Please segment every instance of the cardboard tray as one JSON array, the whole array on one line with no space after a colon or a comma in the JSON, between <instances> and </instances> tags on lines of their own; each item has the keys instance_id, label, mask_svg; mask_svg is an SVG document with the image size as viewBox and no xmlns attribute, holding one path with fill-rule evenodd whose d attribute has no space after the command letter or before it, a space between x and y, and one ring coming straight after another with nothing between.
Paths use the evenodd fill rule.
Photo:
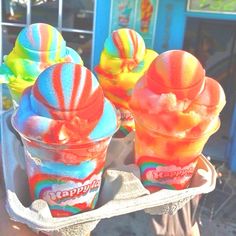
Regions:
<instances>
[{"instance_id":1,"label":"cardboard tray","mask_svg":"<svg viewBox=\"0 0 236 236\"><path fill-rule=\"evenodd\" d=\"M96 209L69 217L55 218L51 216L50 211L46 202L42 200L30 201L27 181L27 177L25 172L24 153L22 144L19 138L13 129L10 122L12 110L2 114L2 161L6 192L6 209L11 219L23 223L27 225L36 232L41 231L50 235L85 235L92 231L100 220L136 211L143 210L151 214L173 214L192 198L196 195L213 191L215 187L217 174L214 168L203 155L200 157L196 171L192 179L191 185L188 189L182 190L170 190L164 189L155 193L150 194L142 185L139 179L140 175L138 166L132 164L133 154L133 140L134 134L131 133L123 139L112 139L111 143L108 150L106 169L103 178L103 182L98 203Z\"/></svg>"}]
</instances>

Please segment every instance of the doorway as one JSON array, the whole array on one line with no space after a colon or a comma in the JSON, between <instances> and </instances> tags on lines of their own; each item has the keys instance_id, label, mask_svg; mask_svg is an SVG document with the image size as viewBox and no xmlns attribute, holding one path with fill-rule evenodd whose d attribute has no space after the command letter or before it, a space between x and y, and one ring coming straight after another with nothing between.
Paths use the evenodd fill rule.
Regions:
<instances>
[{"instance_id":1,"label":"doorway","mask_svg":"<svg viewBox=\"0 0 236 236\"><path fill-rule=\"evenodd\" d=\"M226 157L226 151L229 144L229 133L232 120L233 106L235 102L236 92L236 23L234 22L222 20L214 20L195 18L188 17L187 21L183 48L194 55L199 59L206 71L206 75L215 79L222 85L226 94L227 103L220 116L221 122L221 126L217 133L212 136L205 147L204 152L205 155L209 155L214 160L224 161Z\"/></svg>"}]
</instances>

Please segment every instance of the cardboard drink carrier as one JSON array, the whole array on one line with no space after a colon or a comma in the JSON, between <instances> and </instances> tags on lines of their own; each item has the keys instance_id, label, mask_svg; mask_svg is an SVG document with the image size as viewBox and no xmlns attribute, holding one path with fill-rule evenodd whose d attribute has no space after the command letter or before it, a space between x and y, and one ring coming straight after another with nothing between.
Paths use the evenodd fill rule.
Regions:
<instances>
[{"instance_id":1,"label":"cardboard drink carrier","mask_svg":"<svg viewBox=\"0 0 236 236\"><path fill-rule=\"evenodd\" d=\"M52 217L47 203L43 200L30 201L27 176L25 171L24 152L21 140L14 130L11 125L11 116L14 110L10 110L2 114L2 161L6 192L6 208L9 215L12 220L28 225L32 230L37 232L41 231L49 235L85 235L92 231L102 219L109 218L141 210L145 210L147 213L155 215L168 214L174 214L195 196L204 193L208 193L214 190L217 176L215 169L205 156L201 155L199 158L198 164L190 185L187 189L179 190L173 190L163 189L154 193L150 193L147 189L144 188L140 180L140 172L138 167L133 163L134 155L134 132L123 138L113 138L109 146L106 161L106 167L103 176L103 183L101 188L98 202L94 210L89 211L67 217L62 217L58 218Z\"/></svg>"}]
</instances>

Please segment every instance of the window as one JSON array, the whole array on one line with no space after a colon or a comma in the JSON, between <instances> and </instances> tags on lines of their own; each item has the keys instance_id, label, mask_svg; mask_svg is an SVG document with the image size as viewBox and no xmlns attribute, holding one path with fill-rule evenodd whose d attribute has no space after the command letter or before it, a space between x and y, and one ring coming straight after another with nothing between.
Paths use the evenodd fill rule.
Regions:
<instances>
[{"instance_id":1,"label":"window","mask_svg":"<svg viewBox=\"0 0 236 236\"><path fill-rule=\"evenodd\" d=\"M234 0L188 0L188 5L187 7L188 11L208 12L217 13L223 13L221 12L228 13L236 13L236 1Z\"/></svg>"},{"instance_id":2,"label":"window","mask_svg":"<svg viewBox=\"0 0 236 236\"><path fill-rule=\"evenodd\" d=\"M94 6L94 0L1 0L0 5L0 9L2 13L0 21L0 35L2 39L2 45L0 45L0 54L1 58L10 52L14 46L15 41L18 34L22 29L24 27L29 24L38 22L51 24L60 31L67 42L67 46L71 47L77 51L81 56L86 67L91 68L91 62L92 44L93 36L93 28Z\"/></svg>"}]
</instances>

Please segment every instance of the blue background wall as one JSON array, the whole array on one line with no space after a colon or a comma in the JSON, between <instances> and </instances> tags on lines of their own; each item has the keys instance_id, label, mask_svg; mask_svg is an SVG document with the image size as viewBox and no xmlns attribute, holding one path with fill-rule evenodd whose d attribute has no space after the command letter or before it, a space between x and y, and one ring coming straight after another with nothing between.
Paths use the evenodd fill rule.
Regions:
<instances>
[{"instance_id":1,"label":"blue background wall","mask_svg":"<svg viewBox=\"0 0 236 236\"><path fill-rule=\"evenodd\" d=\"M172 49L180 49L183 47L184 35L186 20L185 14L186 4L186 0L160 0L159 3L158 13L157 20L157 25L155 42L154 47L155 50L160 53L167 50Z\"/></svg>"},{"instance_id":2,"label":"blue background wall","mask_svg":"<svg viewBox=\"0 0 236 236\"><path fill-rule=\"evenodd\" d=\"M109 25L110 17L111 1L109 0L99 0L95 1L95 7L94 26L94 32L93 47L92 60L92 64L91 68L95 68L93 67L99 63L99 61L100 55L103 48L104 42L107 37L109 33Z\"/></svg>"}]
</instances>

